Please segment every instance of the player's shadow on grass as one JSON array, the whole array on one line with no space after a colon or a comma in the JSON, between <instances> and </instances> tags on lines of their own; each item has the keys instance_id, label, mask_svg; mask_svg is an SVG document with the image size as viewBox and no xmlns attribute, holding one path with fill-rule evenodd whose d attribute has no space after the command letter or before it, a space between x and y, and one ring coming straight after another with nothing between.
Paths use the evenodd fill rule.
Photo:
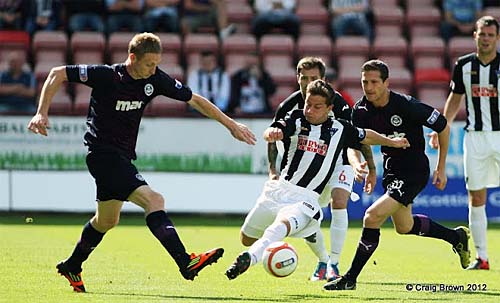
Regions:
<instances>
[{"instance_id":1,"label":"player's shadow on grass","mask_svg":"<svg viewBox=\"0 0 500 303\"><path fill-rule=\"evenodd\" d=\"M246 301L251 302L255 301L260 302L291 302L289 297L278 298L260 297L245 297L242 295L239 297L234 296L232 297L222 297L216 296L212 297L208 296L194 296L172 295L156 295L152 294L130 293L119 293L97 292L86 292L87 294L102 295L100 296L132 297L136 299L145 298L163 299L162 300L168 299L183 300L181 299L190 300L199 300L200 302L215 301L231 301L229 302L238 301ZM299 298L304 298L304 296L296 296ZM323 296L317 298L325 298Z\"/></svg>"}]
</instances>

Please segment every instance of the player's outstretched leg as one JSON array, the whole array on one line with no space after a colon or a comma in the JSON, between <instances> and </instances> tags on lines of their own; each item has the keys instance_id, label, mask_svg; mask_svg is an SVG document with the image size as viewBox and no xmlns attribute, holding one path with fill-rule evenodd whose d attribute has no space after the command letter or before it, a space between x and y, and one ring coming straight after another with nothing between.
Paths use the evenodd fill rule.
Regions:
<instances>
[{"instance_id":1,"label":"player's outstretched leg","mask_svg":"<svg viewBox=\"0 0 500 303\"><path fill-rule=\"evenodd\" d=\"M235 279L237 277L241 274L243 273L250 267L251 263L251 257L249 252L245 251L240 254L233 263L226 271L226 273L225 273L229 280Z\"/></svg>"},{"instance_id":2,"label":"player's outstretched leg","mask_svg":"<svg viewBox=\"0 0 500 303\"><path fill-rule=\"evenodd\" d=\"M343 276L325 284L323 287L326 290L332 291L335 290L355 290L356 288L356 282L354 281L349 280Z\"/></svg>"},{"instance_id":3,"label":"player's outstretched leg","mask_svg":"<svg viewBox=\"0 0 500 303\"><path fill-rule=\"evenodd\" d=\"M81 270L77 272L78 271L70 271L64 261L62 261L56 265L59 274L63 276L68 280L74 291L79 292L85 292L85 289L83 281L81 275Z\"/></svg>"},{"instance_id":4,"label":"player's outstretched leg","mask_svg":"<svg viewBox=\"0 0 500 303\"><path fill-rule=\"evenodd\" d=\"M457 244L453 246L453 251L458 254L460 258L460 262L463 269L467 269L470 263L470 251L468 247L468 243L470 236L470 232L468 228L463 226L459 226L454 229L457 233L458 234L459 240Z\"/></svg>"},{"instance_id":5,"label":"player's outstretched leg","mask_svg":"<svg viewBox=\"0 0 500 303\"><path fill-rule=\"evenodd\" d=\"M201 270L207 266L217 262L218 259L222 257L224 250L223 248L215 248L200 254L191 253L189 262L185 268L180 270L183 277L187 280L193 280L198 274Z\"/></svg>"}]
</instances>

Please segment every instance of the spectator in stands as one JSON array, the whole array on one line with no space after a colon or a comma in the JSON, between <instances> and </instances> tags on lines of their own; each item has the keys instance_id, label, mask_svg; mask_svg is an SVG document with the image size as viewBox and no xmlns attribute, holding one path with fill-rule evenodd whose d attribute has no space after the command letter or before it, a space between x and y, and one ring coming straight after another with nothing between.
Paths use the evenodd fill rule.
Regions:
<instances>
[{"instance_id":1,"label":"spectator in stands","mask_svg":"<svg viewBox=\"0 0 500 303\"><path fill-rule=\"evenodd\" d=\"M245 66L234 74L231 79L231 97L228 109L230 113L254 114L271 113L271 107L269 102L269 98L276 90L276 86L268 72L264 69L256 52L250 52L246 58L246 62Z\"/></svg>"},{"instance_id":2,"label":"spectator in stands","mask_svg":"<svg viewBox=\"0 0 500 303\"><path fill-rule=\"evenodd\" d=\"M8 69L0 73L0 112L33 113L36 111L35 104L36 82L33 73L23 70L23 67L25 63L25 57L19 52L12 52L8 54Z\"/></svg>"},{"instance_id":3,"label":"spectator in stands","mask_svg":"<svg viewBox=\"0 0 500 303\"><path fill-rule=\"evenodd\" d=\"M342 96L351 108L353 107L356 101L352 97L349 93L341 88L337 83L338 77L337 71L335 69L331 68L329 72L326 73L325 78L325 79L328 83L333 88L342 95Z\"/></svg>"},{"instance_id":4,"label":"spectator in stands","mask_svg":"<svg viewBox=\"0 0 500 303\"><path fill-rule=\"evenodd\" d=\"M129 31L137 33L143 31L142 20L142 14L143 10L144 2L143 0L106 0L105 2L107 10L108 15L107 20L107 30L108 34L119 31L125 29Z\"/></svg>"},{"instance_id":5,"label":"spectator in stands","mask_svg":"<svg viewBox=\"0 0 500 303\"><path fill-rule=\"evenodd\" d=\"M330 29L332 35L336 38L349 34L362 35L373 41L374 36L372 28L367 16L370 13L369 0L331 0L330 3L331 22Z\"/></svg>"},{"instance_id":6,"label":"spectator in stands","mask_svg":"<svg viewBox=\"0 0 500 303\"><path fill-rule=\"evenodd\" d=\"M228 24L226 6L225 0L184 0L184 17L182 20L182 31L184 35L188 34L192 32L197 32L201 27L211 27L214 32L218 32L220 39L223 39L235 32L236 28L235 24Z\"/></svg>"},{"instance_id":7,"label":"spectator in stands","mask_svg":"<svg viewBox=\"0 0 500 303\"><path fill-rule=\"evenodd\" d=\"M146 31L154 32L162 30L168 32L179 32L179 15L178 10L179 0L145 0L145 15L144 15L146 26Z\"/></svg>"},{"instance_id":8,"label":"spectator in stands","mask_svg":"<svg viewBox=\"0 0 500 303\"><path fill-rule=\"evenodd\" d=\"M268 33L275 28L279 28L283 30L288 34L292 36L296 39L298 37L300 28L300 18L295 14L296 2L295 0L255 0L254 4L255 16L252 22L252 30L258 39L260 39L264 35Z\"/></svg>"},{"instance_id":9,"label":"spectator in stands","mask_svg":"<svg viewBox=\"0 0 500 303\"><path fill-rule=\"evenodd\" d=\"M471 36L475 27L475 22L482 14L482 0L443 0L443 7L444 19L441 24L441 34L446 43L454 36Z\"/></svg>"},{"instance_id":10,"label":"spectator in stands","mask_svg":"<svg viewBox=\"0 0 500 303\"><path fill-rule=\"evenodd\" d=\"M104 0L64 0L63 4L65 13L68 20L68 28L70 33L81 31L88 31L105 32L105 27L102 14L105 11L104 6Z\"/></svg>"},{"instance_id":11,"label":"spectator in stands","mask_svg":"<svg viewBox=\"0 0 500 303\"><path fill-rule=\"evenodd\" d=\"M35 31L40 30L45 30L52 31L57 29L60 25L60 14L62 6L61 1L57 0L31 0L29 14L26 21L26 31L32 35Z\"/></svg>"},{"instance_id":12,"label":"spectator in stands","mask_svg":"<svg viewBox=\"0 0 500 303\"><path fill-rule=\"evenodd\" d=\"M227 111L228 107L230 91L230 80L226 72L218 65L215 53L211 51L201 51L200 69L192 70L189 75L187 84L193 92L204 96L214 104L222 111Z\"/></svg>"},{"instance_id":13,"label":"spectator in stands","mask_svg":"<svg viewBox=\"0 0 500 303\"><path fill-rule=\"evenodd\" d=\"M24 28L25 19L28 13L29 6L29 0L12 0L8 1L0 1L0 29L19 30L23 30Z\"/></svg>"}]
</instances>

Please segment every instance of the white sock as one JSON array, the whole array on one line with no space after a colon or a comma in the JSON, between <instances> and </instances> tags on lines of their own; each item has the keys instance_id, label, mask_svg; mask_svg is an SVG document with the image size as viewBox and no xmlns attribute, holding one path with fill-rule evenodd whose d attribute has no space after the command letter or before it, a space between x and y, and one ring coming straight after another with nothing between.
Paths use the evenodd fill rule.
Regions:
<instances>
[{"instance_id":1,"label":"white sock","mask_svg":"<svg viewBox=\"0 0 500 303\"><path fill-rule=\"evenodd\" d=\"M324 238L322 233L319 229L315 234L314 238L314 242L309 242L310 237L308 237L305 241L312 251L317 257L319 262L327 263L329 258L324 241Z\"/></svg>"},{"instance_id":2,"label":"white sock","mask_svg":"<svg viewBox=\"0 0 500 303\"><path fill-rule=\"evenodd\" d=\"M252 257L251 260L251 265L254 265L262 260L263 253L266 247L270 244L274 242L283 240L287 234L287 228L285 224L280 222L277 223L275 222L266 229L262 237L253 244L251 246L248 251Z\"/></svg>"},{"instance_id":3,"label":"white sock","mask_svg":"<svg viewBox=\"0 0 500 303\"><path fill-rule=\"evenodd\" d=\"M347 232L348 224L348 216L347 209L332 209L331 212L332 216L330 228L330 241L331 247L330 262L333 264L337 264L339 261L340 255L343 248Z\"/></svg>"},{"instance_id":4,"label":"white sock","mask_svg":"<svg viewBox=\"0 0 500 303\"><path fill-rule=\"evenodd\" d=\"M485 205L476 207L472 206L469 207L469 226L472 236L478 257L484 260L488 260L487 247L487 218L486 214Z\"/></svg>"}]
</instances>

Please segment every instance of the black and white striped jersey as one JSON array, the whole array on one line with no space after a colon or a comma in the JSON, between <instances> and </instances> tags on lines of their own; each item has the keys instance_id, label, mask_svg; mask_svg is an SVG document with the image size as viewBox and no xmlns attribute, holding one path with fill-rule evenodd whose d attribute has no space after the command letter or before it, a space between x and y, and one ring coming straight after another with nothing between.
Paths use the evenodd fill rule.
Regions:
<instances>
[{"instance_id":1,"label":"black and white striped jersey","mask_svg":"<svg viewBox=\"0 0 500 303\"><path fill-rule=\"evenodd\" d=\"M459 58L455 64L451 86L452 92L458 94L465 94L467 117L465 129L469 131L500 131L500 115L499 94L500 66L500 53L497 52L495 59L487 65L483 65L479 60L476 54L472 53Z\"/></svg>"},{"instance_id":2,"label":"black and white striped jersey","mask_svg":"<svg viewBox=\"0 0 500 303\"><path fill-rule=\"evenodd\" d=\"M308 122L305 117L302 110L295 110L289 114L286 118L272 123L271 127L277 127L283 130L284 139L289 138L290 145L285 156L287 159L285 167L282 171L280 178L284 179L295 185L309 189L321 194L325 186L328 182L335 168L336 162L344 147L360 148L360 143L366 136L364 129L354 127L347 120L340 120L330 117L323 123L319 125L314 125Z\"/></svg>"},{"instance_id":3,"label":"black and white striped jersey","mask_svg":"<svg viewBox=\"0 0 500 303\"><path fill-rule=\"evenodd\" d=\"M276 111L273 121L275 122L285 118L287 114L297 109L304 109L305 101L302 95L301 90L297 90L289 96L282 102L281 102ZM352 113L352 109L339 92L335 91L335 96L333 100L333 107L332 111L335 118L338 118L350 121ZM284 154L288 153L289 144L289 140L286 139L281 142L283 142ZM342 156L343 158L343 164L348 165L349 163L346 152L344 152ZM284 156L280 165L280 170L283 170L286 164L287 159Z\"/></svg>"}]
</instances>

